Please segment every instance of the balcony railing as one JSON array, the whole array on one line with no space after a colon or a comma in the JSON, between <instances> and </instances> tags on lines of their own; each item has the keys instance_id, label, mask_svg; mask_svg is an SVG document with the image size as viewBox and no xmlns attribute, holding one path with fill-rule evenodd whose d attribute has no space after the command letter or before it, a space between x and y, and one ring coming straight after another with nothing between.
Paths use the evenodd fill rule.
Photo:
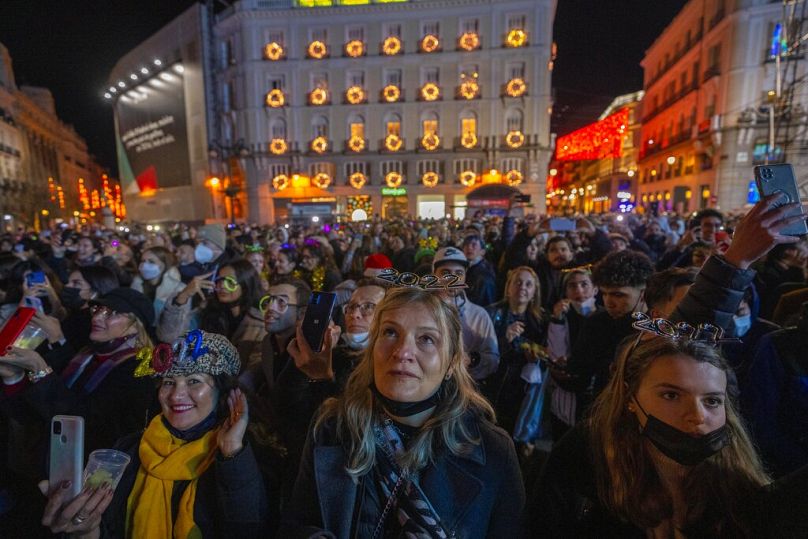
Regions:
<instances>
[{"instance_id":1,"label":"balcony railing","mask_svg":"<svg viewBox=\"0 0 808 539\"><path fill-rule=\"evenodd\" d=\"M672 67L690 50L699 42L703 36L703 33L700 28L698 33L691 37L689 41L686 41L683 48L675 55L666 62L662 67L648 82L645 87L647 89L662 77Z\"/></svg>"},{"instance_id":2,"label":"balcony railing","mask_svg":"<svg viewBox=\"0 0 808 539\"><path fill-rule=\"evenodd\" d=\"M704 72L703 77L703 83L714 77L720 75L720 67L717 65L715 65L710 67Z\"/></svg>"}]
</instances>

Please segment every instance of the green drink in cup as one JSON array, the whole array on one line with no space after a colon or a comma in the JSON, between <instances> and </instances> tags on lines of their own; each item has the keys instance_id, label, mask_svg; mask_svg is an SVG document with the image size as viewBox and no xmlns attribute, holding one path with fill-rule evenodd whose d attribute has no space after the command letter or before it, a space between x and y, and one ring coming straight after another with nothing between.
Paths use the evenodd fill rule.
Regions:
<instances>
[{"instance_id":1,"label":"green drink in cup","mask_svg":"<svg viewBox=\"0 0 808 539\"><path fill-rule=\"evenodd\" d=\"M88 462L84 472L84 485L91 487L98 487L106 483L114 490L122 476L123 472L131 459L126 453L111 449L100 449L92 452L89 456Z\"/></svg>"}]
</instances>

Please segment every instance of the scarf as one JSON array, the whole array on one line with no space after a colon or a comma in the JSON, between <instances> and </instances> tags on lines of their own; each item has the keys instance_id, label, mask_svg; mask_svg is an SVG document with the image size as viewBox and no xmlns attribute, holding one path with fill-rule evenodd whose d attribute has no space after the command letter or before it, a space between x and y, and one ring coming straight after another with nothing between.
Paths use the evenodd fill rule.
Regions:
<instances>
[{"instance_id":1,"label":"scarf","mask_svg":"<svg viewBox=\"0 0 808 539\"><path fill-rule=\"evenodd\" d=\"M378 450L374 472L376 482L387 499L373 534L373 539L386 536L384 528L390 512L394 510L400 529L399 537L437 538L443 539L448 537L435 510L418 484L417 477L410 474L408 470L399 469L395 456L404 453L404 444L399 433L391 420L385 419L381 425L377 424L373 428Z\"/></svg>"},{"instance_id":2,"label":"scarf","mask_svg":"<svg viewBox=\"0 0 808 539\"><path fill-rule=\"evenodd\" d=\"M216 429L211 429L197 440L186 442L172 436L162 421L162 416L157 416L151 421L140 442L139 453L141 464L138 470L133 488L127 501L126 538L156 537L180 539L201 538L201 532L193 519L194 504L199 477L206 471L213 461L217 452ZM172 493L175 481L190 481L180 499L176 522L172 518Z\"/></svg>"},{"instance_id":3,"label":"scarf","mask_svg":"<svg viewBox=\"0 0 808 539\"><path fill-rule=\"evenodd\" d=\"M96 353L89 348L72 358L61 374L67 388L72 388L86 371L87 375L86 379L79 389L86 394L92 393L113 369L117 367L135 355L137 351L135 347L128 347L111 353Z\"/></svg>"}]
</instances>

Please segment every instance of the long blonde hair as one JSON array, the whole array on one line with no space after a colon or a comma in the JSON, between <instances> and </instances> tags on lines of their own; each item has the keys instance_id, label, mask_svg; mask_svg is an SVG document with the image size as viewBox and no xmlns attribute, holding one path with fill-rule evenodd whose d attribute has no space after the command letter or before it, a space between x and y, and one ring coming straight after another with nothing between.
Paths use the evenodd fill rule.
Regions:
<instances>
[{"instance_id":1,"label":"long blonde hair","mask_svg":"<svg viewBox=\"0 0 808 539\"><path fill-rule=\"evenodd\" d=\"M541 297L541 286L536 272L530 266L518 266L508 271L505 287L505 300L509 305L509 290L512 282L520 272L525 272L529 274L534 281L535 289L533 297L530 300L527 308L537 320L542 320Z\"/></svg>"},{"instance_id":2,"label":"long blonde hair","mask_svg":"<svg viewBox=\"0 0 808 539\"><path fill-rule=\"evenodd\" d=\"M440 389L442 396L433 414L420 429L410 446L399 460L400 466L411 471L420 470L433 460L440 444L456 455L468 453L479 442L466 425L463 417L469 412L476 414L480 420L494 420L494 412L491 406L478 392L463 362L464 353L459 315L454 306L442 300L435 292L412 288L397 288L389 291L377 307L371 325L368 346L362 359L349 378L343 396L338 399L330 399L325 402L314 428L315 436L330 419L335 421L338 435L348 452L347 472L356 481L371 470L375 463L375 438L373 432L374 423L379 421L381 412L376 406L369 386L374 380L373 350L381 331L381 321L386 313L407 306L417 305L423 308L425 316L430 315L435 318L441 337L440 351L443 362L449 370L448 377Z\"/></svg>"},{"instance_id":3,"label":"long blonde hair","mask_svg":"<svg viewBox=\"0 0 808 539\"><path fill-rule=\"evenodd\" d=\"M729 368L715 347L690 340L655 337L641 342L617 361L615 371L608 386L595 401L589 419L599 498L613 512L625 520L645 529L655 528L664 520L672 517L673 501L662 483L647 449L635 415L628 410L628 405L653 361L664 356L685 356L728 372ZM686 532L691 530L719 537L742 537L749 534L748 522L740 506L756 490L770 481L731 398L728 394L724 402L729 441L727 446L690 470L684 480L683 489L687 497Z\"/></svg>"}]
</instances>

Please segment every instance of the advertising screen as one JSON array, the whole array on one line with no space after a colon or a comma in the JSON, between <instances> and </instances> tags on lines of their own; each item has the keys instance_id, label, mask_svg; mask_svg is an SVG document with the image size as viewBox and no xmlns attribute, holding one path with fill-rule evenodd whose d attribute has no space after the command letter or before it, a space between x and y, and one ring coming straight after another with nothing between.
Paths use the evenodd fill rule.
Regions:
<instances>
[{"instance_id":1,"label":"advertising screen","mask_svg":"<svg viewBox=\"0 0 808 539\"><path fill-rule=\"evenodd\" d=\"M184 80L182 64L176 64L122 94L115 104L116 141L121 181L125 195L147 192L160 188L176 187L190 184L190 171L184 93Z\"/></svg>"}]
</instances>

